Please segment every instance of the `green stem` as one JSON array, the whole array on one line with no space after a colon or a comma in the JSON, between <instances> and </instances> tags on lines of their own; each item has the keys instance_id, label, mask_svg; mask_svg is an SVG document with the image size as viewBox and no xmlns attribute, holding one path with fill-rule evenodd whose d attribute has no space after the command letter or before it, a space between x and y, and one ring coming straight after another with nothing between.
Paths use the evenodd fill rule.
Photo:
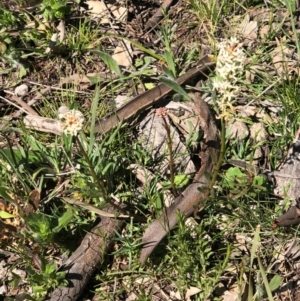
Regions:
<instances>
[{"instance_id":1,"label":"green stem","mask_svg":"<svg viewBox=\"0 0 300 301\"><path fill-rule=\"evenodd\" d=\"M215 165L212 177L208 187L209 191L211 191L216 181L218 173L220 169L224 159L225 153L226 136L226 132L225 121L223 117L221 120L221 128L220 143L221 141L220 153L217 161Z\"/></svg>"},{"instance_id":2,"label":"green stem","mask_svg":"<svg viewBox=\"0 0 300 301\"><path fill-rule=\"evenodd\" d=\"M164 124L164 128L166 129L167 137L167 142L169 153L169 162L170 176L171 188L174 196L177 196L177 193L174 178L175 178L174 173L174 166L172 145L172 140L170 131L170 127L166 121L165 116L162 117Z\"/></svg>"},{"instance_id":3,"label":"green stem","mask_svg":"<svg viewBox=\"0 0 300 301\"><path fill-rule=\"evenodd\" d=\"M98 189L100 193L102 198L105 200L107 200L106 194L107 195L105 190L98 177L95 172L91 162L86 152L83 147L81 142L78 136L76 136L76 138L80 151L84 157L89 167L91 174ZM110 200L109 202L111 203Z\"/></svg>"}]
</instances>

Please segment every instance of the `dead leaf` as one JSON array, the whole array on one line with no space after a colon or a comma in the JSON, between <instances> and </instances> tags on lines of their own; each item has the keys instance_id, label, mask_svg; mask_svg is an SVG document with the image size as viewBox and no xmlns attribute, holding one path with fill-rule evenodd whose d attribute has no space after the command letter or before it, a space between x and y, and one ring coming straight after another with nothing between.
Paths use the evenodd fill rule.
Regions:
<instances>
[{"instance_id":1,"label":"dead leaf","mask_svg":"<svg viewBox=\"0 0 300 301\"><path fill-rule=\"evenodd\" d=\"M57 27L58 32L59 30L59 35L58 33L60 43L62 43L65 37L65 23L62 19Z\"/></svg>"},{"instance_id":2,"label":"dead leaf","mask_svg":"<svg viewBox=\"0 0 300 301\"><path fill-rule=\"evenodd\" d=\"M251 15L247 14L244 19L240 27L240 32L245 39L249 39L252 40L257 39L258 25L257 21L250 21L250 16Z\"/></svg>"},{"instance_id":3,"label":"dead leaf","mask_svg":"<svg viewBox=\"0 0 300 301\"><path fill-rule=\"evenodd\" d=\"M236 284L234 284L230 289L230 290L225 291L222 297L222 301L236 301L240 300L239 297L239 286Z\"/></svg>"},{"instance_id":4,"label":"dead leaf","mask_svg":"<svg viewBox=\"0 0 300 301\"><path fill-rule=\"evenodd\" d=\"M293 64L293 63L290 59L292 56L292 51L288 48L286 44L280 43L270 54L272 58L273 63L277 73L285 78L288 73L290 68Z\"/></svg>"},{"instance_id":5,"label":"dead leaf","mask_svg":"<svg viewBox=\"0 0 300 301\"><path fill-rule=\"evenodd\" d=\"M94 73L82 74L76 73L69 76L65 78L62 78L59 84L60 88L61 87L68 84L78 85L81 84L87 84L89 85L92 84L91 78L96 78L102 81L107 80L107 79L111 80L117 77L117 76L111 73L105 72L107 73L101 72L103 73ZM82 91L83 89L83 88L87 86L87 85L84 85L80 87Z\"/></svg>"},{"instance_id":6,"label":"dead leaf","mask_svg":"<svg viewBox=\"0 0 300 301\"><path fill-rule=\"evenodd\" d=\"M295 134L295 137L287 154L285 159L279 169L273 172L273 175L277 184L274 190L275 195L279 196L286 200L288 199L295 200L300 197L299 188L300 163L299 159L300 141L300 127ZM296 204L292 204L293 207Z\"/></svg>"},{"instance_id":7,"label":"dead leaf","mask_svg":"<svg viewBox=\"0 0 300 301\"><path fill-rule=\"evenodd\" d=\"M24 211L26 215L30 213L35 212L38 208L41 198L40 192L38 188L37 188L30 192L29 197L29 202L25 204Z\"/></svg>"},{"instance_id":8,"label":"dead leaf","mask_svg":"<svg viewBox=\"0 0 300 301\"><path fill-rule=\"evenodd\" d=\"M256 122L258 123L253 123L253 124L250 129L250 137L257 142L259 142L266 141L269 135L264 124L260 122Z\"/></svg>"},{"instance_id":9,"label":"dead leaf","mask_svg":"<svg viewBox=\"0 0 300 301\"><path fill-rule=\"evenodd\" d=\"M5 210L5 206L3 202L0 201L0 210Z\"/></svg>"},{"instance_id":10,"label":"dead leaf","mask_svg":"<svg viewBox=\"0 0 300 301\"><path fill-rule=\"evenodd\" d=\"M265 39L269 36L271 27L269 26L271 25L267 24L265 25L261 28L259 33L261 38L261 39Z\"/></svg>"},{"instance_id":11,"label":"dead leaf","mask_svg":"<svg viewBox=\"0 0 300 301\"><path fill-rule=\"evenodd\" d=\"M49 133L53 133L59 135L63 134L62 133L62 132L59 121L54 119L37 116L28 115L23 119L25 127L36 130Z\"/></svg>"},{"instance_id":12,"label":"dead leaf","mask_svg":"<svg viewBox=\"0 0 300 301\"><path fill-rule=\"evenodd\" d=\"M100 22L101 24L110 23L110 19L106 17L112 14L115 18L115 20L124 21L126 20L127 16L127 8L120 6L118 7L114 5L109 4L105 5L105 3L101 1L85 1L88 6L88 12L96 16L101 18Z\"/></svg>"},{"instance_id":13,"label":"dead leaf","mask_svg":"<svg viewBox=\"0 0 300 301\"><path fill-rule=\"evenodd\" d=\"M128 97L125 95L117 95L114 100L114 102L116 106L117 109L123 106L128 101Z\"/></svg>"},{"instance_id":14,"label":"dead leaf","mask_svg":"<svg viewBox=\"0 0 300 301\"><path fill-rule=\"evenodd\" d=\"M130 42L126 41L121 41L119 46L117 46L112 57L117 63L120 66L126 67L131 66L132 62L132 52L133 50Z\"/></svg>"},{"instance_id":15,"label":"dead leaf","mask_svg":"<svg viewBox=\"0 0 300 301\"><path fill-rule=\"evenodd\" d=\"M249 42L257 39L258 25L257 21L250 21L250 15L248 14L246 14L243 21L235 28L235 32L242 35L245 40L249 40Z\"/></svg>"},{"instance_id":16,"label":"dead leaf","mask_svg":"<svg viewBox=\"0 0 300 301\"><path fill-rule=\"evenodd\" d=\"M191 300L190 297L195 295L199 293L201 290L199 288L193 287L192 287L188 288L188 289L185 296L185 300L189 301Z\"/></svg>"}]
</instances>

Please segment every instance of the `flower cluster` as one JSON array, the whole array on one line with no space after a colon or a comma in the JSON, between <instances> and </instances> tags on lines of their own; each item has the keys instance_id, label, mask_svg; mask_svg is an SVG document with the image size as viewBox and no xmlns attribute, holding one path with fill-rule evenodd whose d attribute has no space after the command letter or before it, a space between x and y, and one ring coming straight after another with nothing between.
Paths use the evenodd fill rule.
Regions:
<instances>
[{"instance_id":1,"label":"flower cluster","mask_svg":"<svg viewBox=\"0 0 300 301\"><path fill-rule=\"evenodd\" d=\"M217 58L216 71L216 77L213 81L213 86L219 94L218 104L220 111L220 115L216 118L222 118L229 119L232 113L232 105L239 94L240 90L238 82L243 73L244 69L244 62L246 57L241 46L242 46L237 39L238 38L233 37L228 41L223 41L218 44L219 53Z\"/></svg>"},{"instance_id":2,"label":"flower cluster","mask_svg":"<svg viewBox=\"0 0 300 301\"><path fill-rule=\"evenodd\" d=\"M80 111L76 110L66 110L68 111L59 114L59 119L61 119L60 125L62 130L65 134L69 134L73 136L76 136L81 129L82 129L84 121L84 117L82 113Z\"/></svg>"}]
</instances>

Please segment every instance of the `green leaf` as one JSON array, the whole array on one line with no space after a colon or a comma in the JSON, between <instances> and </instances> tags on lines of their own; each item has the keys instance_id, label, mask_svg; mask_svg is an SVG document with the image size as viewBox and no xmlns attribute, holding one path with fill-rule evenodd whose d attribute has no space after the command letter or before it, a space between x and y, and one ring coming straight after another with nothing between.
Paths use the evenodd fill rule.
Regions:
<instances>
[{"instance_id":1,"label":"green leaf","mask_svg":"<svg viewBox=\"0 0 300 301\"><path fill-rule=\"evenodd\" d=\"M15 204L15 202L9 195L7 191L8 191L8 188L2 186L2 188L0 185L0 196L2 196L5 200L14 204Z\"/></svg>"},{"instance_id":2,"label":"green leaf","mask_svg":"<svg viewBox=\"0 0 300 301\"><path fill-rule=\"evenodd\" d=\"M52 240L53 236L52 227L54 222L52 218L40 212L35 212L37 213L32 213L25 217L26 224L30 230L32 238L38 242L41 243L48 243Z\"/></svg>"},{"instance_id":3,"label":"green leaf","mask_svg":"<svg viewBox=\"0 0 300 301\"><path fill-rule=\"evenodd\" d=\"M90 140L89 149L89 153L92 152L94 145L94 141L95 137L94 133L95 129L95 125L96 121L98 104L99 104L100 96L99 86L96 86L95 93L92 102L91 110L92 116L90 134Z\"/></svg>"},{"instance_id":4,"label":"green leaf","mask_svg":"<svg viewBox=\"0 0 300 301\"><path fill-rule=\"evenodd\" d=\"M99 55L100 57L108 67L108 68L116 73L119 77L123 77L122 73L116 61L109 55L99 50L92 50L91 52Z\"/></svg>"},{"instance_id":5,"label":"green leaf","mask_svg":"<svg viewBox=\"0 0 300 301\"><path fill-rule=\"evenodd\" d=\"M274 275L274 276L271 280L269 284L270 290L273 291L280 287L282 280L282 278L278 275Z\"/></svg>"},{"instance_id":6,"label":"green leaf","mask_svg":"<svg viewBox=\"0 0 300 301\"><path fill-rule=\"evenodd\" d=\"M62 228L66 227L72 218L73 217L73 213L72 209L68 209L58 220L58 226L56 226L53 230L54 233L58 233Z\"/></svg>"},{"instance_id":7,"label":"green leaf","mask_svg":"<svg viewBox=\"0 0 300 301\"><path fill-rule=\"evenodd\" d=\"M274 301L271 291L269 283L267 279L267 274L266 276L265 270L261 261L260 257L258 255L257 257L259 268L261 275L265 288L268 298L269 301Z\"/></svg>"},{"instance_id":8,"label":"green leaf","mask_svg":"<svg viewBox=\"0 0 300 301\"><path fill-rule=\"evenodd\" d=\"M252 267L254 258L256 257L256 252L258 248L260 241L260 226L259 224L256 228L256 229L252 243L251 253L250 260L250 267Z\"/></svg>"},{"instance_id":9,"label":"green leaf","mask_svg":"<svg viewBox=\"0 0 300 301\"><path fill-rule=\"evenodd\" d=\"M55 272L56 268L56 264L55 262L51 262L46 265L45 273L49 275L50 274L54 272Z\"/></svg>"},{"instance_id":10,"label":"green leaf","mask_svg":"<svg viewBox=\"0 0 300 301\"><path fill-rule=\"evenodd\" d=\"M14 218L14 215L11 214L6 212L7 211L4 211L0 210L0 218L6 219L9 218Z\"/></svg>"},{"instance_id":11,"label":"green leaf","mask_svg":"<svg viewBox=\"0 0 300 301\"><path fill-rule=\"evenodd\" d=\"M21 66L19 70L19 76L20 78L24 77L27 73L26 69L24 68L26 67Z\"/></svg>"},{"instance_id":12,"label":"green leaf","mask_svg":"<svg viewBox=\"0 0 300 301\"><path fill-rule=\"evenodd\" d=\"M245 174L237 167L232 167L228 169L225 176L225 185L226 185L230 188L237 188L237 184L239 188L243 184L247 183L247 178Z\"/></svg>"},{"instance_id":13,"label":"green leaf","mask_svg":"<svg viewBox=\"0 0 300 301\"><path fill-rule=\"evenodd\" d=\"M191 178L187 175L183 174L179 174L174 177L174 183L176 187L177 188L181 188L187 185L189 182Z\"/></svg>"},{"instance_id":14,"label":"green leaf","mask_svg":"<svg viewBox=\"0 0 300 301\"><path fill-rule=\"evenodd\" d=\"M19 149L15 150L11 149L1 149L0 151L0 155L2 155L4 159L5 159L10 162L14 162L16 164L29 163L27 162L34 163L44 163L45 161L44 157L42 155L39 151L29 151L25 153L24 149Z\"/></svg>"},{"instance_id":15,"label":"green leaf","mask_svg":"<svg viewBox=\"0 0 300 301\"><path fill-rule=\"evenodd\" d=\"M105 175L111 166L113 166L114 163L110 162L104 167L104 169L102 171L102 175Z\"/></svg>"},{"instance_id":16,"label":"green leaf","mask_svg":"<svg viewBox=\"0 0 300 301\"><path fill-rule=\"evenodd\" d=\"M162 67L161 65L162 69L166 75L170 78L174 79L175 77L176 76L172 73L174 72L165 66L163 64Z\"/></svg>"},{"instance_id":17,"label":"green leaf","mask_svg":"<svg viewBox=\"0 0 300 301\"><path fill-rule=\"evenodd\" d=\"M181 95L186 99L190 101L191 101L191 99L182 87L177 83L175 81L163 76L159 77L160 81L169 87L173 90Z\"/></svg>"},{"instance_id":18,"label":"green leaf","mask_svg":"<svg viewBox=\"0 0 300 301\"><path fill-rule=\"evenodd\" d=\"M173 54L169 51L165 51L164 57L165 57L167 63L168 69L172 75L173 78L177 77L176 76L176 70L174 62L174 58ZM163 64L162 67L164 67Z\"/></svg>"}]
</instances>

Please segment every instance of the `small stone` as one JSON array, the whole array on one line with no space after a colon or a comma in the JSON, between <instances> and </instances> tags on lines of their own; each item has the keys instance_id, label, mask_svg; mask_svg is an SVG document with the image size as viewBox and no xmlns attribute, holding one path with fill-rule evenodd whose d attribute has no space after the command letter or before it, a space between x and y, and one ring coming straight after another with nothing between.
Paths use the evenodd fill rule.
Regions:
<instances>
[{"instance_id":1,"label":"small stone","mask_svg":"<svg viewBox=\"0 0 300 301\"><path fill-rule=\"evenodd\" d=\"M128 101L128 97L125 95L118 95L115 99L116 109L117 107L117 109L121 107Z\"/></svg>"},{"instance_id":2,"label":"small stone","mask_svg":"<svg viewBox=\"0 0 300 301\"><path fill-rule=\"evenodd\" d=\"M20 86L16 87L14 93L15 91L15 95L19 96L17 97L22 97L26 95L27 94L29 89L27 85L25 84L21 84Z\"/></svg>"},{"instance_id":3,"label":"small stone","mask_svg":"<svg viewBox=\"0 0 300 301\"><path fill-rule=\"evenodd\" d=\"M15 267L12 271L13 274L10 274L9 275L9 280L15 279L14 278L13 273L14 274L19 276L22 281L24 281L26 277L26 272L23 270L16 268Z\"/></svg>"},{"instance_id":4,"label":"small stone","mask_svg":"<svg viewBox=\"0 0 300 301\"><path fill-rule=\"evenodd\" d=\"M254 152L253 159L254 161L252 162L257 162L255 161L263 158L263 152L261 148L262 147L257 147L259 148L256 148Z\"/></svg>"},{"instance_id":5,"label":"small stone","mask_svg":"<svg viewBox=\"0 0 300 301\"><path fill-rule=\"evenodd\" d=\"M64 106L60 106L58 110L58 117L61 118L61 116L62 116L69 111L69 108L67 106L63 105Z\"/></svg>"},{"instance_id":6,"label":"small stone","mask_svg":"<svg viewBox=\"0 0 300 301\"><path fill-rule=\"evenodd\" d=\"M8 290L6 285L4 283L1 287L0 285L0 296L3 296L7 294Z\"/></svg>"},{"instance_id":7,"label":"small stone","mask_svg":"<svg viewBox=\"0 0 300 301\"><path fill-rule=\"evenodd\" d=\"M229 136L230 139L236 139L234 138L243 139L249 136L249 131L246 125L242 122L238 120L237 120L232 123L233 124L228 124L228 128L230 133Z\"/></svg>"},{"instance_id":8,"label":"small stone","mask_svg":"<svg viewBox=\"0 0 300 301\"><path fill-rule=\"evenodd\" d=\"M255 123L251 126L250 131L250 137L257 142L265 141L268 137L268 133L264 125L265 124L259 123Z\"/></svg>"}]
</instances>

